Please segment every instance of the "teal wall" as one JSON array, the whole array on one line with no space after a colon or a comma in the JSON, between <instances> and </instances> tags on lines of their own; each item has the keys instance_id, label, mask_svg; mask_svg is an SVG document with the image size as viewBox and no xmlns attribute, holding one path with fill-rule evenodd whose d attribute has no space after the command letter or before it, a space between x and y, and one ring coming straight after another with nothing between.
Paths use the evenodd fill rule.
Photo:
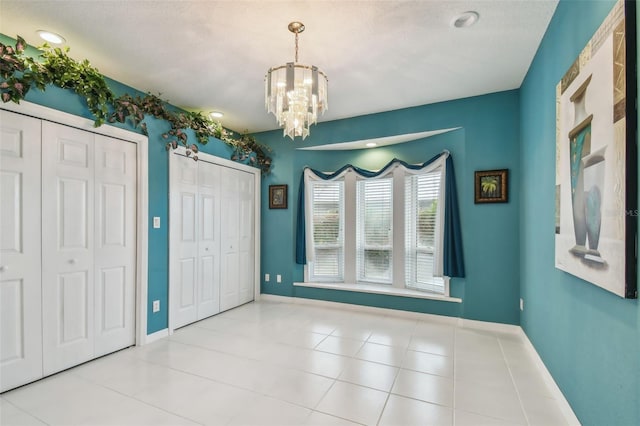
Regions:
<instances>
[{"instance_id":1,"label":"teal wall","mask_svg":"<svg viewBox=\"0 0 640 426\"><path fill-rule=\"evenodd\" d=\"M267 194L269 184L289 184L289 208L285 210L268 210L268 198L263 196L262 213L262 275L270 273L272 280L261 284L263 293L327 300L514 324L519 324L519 218L519 118L518 114L519 96L517 90L322 123L311 127L311 136L304 141L283 138L281 130L256 134L258 140L273 147L274 172L263 181L263 194ZM295 231L299 182L304 165L326 171L335 170L347 163L369 169L378 169L395 157L413 164L423 162L440 153L447 148L452 154L458 187L466 271L466 279L452 279L450 295L464 299L462 304L293 286L293 282L303 281L303 266L295 264ZM295 148L455 127L462 129L421 140L381 148L347 151L304 151ZM507 204L475 205L473 190L474 171L505 168L510 169L510 200ZM275 283L275 274L282 274L283 283Z\"/></svg>"},{"instance_id":2,"label":"teal wall","mask_svg":"<svg viewBox=\"0 0 640 426\"><path fill-rule=\"evenodd\" d=\"M162 226L159 230L149 227L148 242L148 297L147 306L148 316L147 330L148 334L167 328L168 324L168 261L169 257L168 246L168 195L169 191L168 168L168 156L162 134L169 129L169 123L148 117L147 122L149 143L148 147L149 165L148 181L149 185L149 224L154 216L160 217ZM26 97L27 101L86 118L93 119L83 99L72 91L50 86L43 93L33 88ZM201 151L226 158L230 158L231 150L224 143L212 137L209 143L201 148ZM118 96L125 93L143 95L145 94L107 78L110 89ZM0 43L15 45L15 40L0 33ZM160 300L161 309L156 314L152 312L152 300ZM114 124L115 126L142 133L129 125ZM37 55L35 49L29 48L28 54ZM195 137L190 133L190 140L195 142Z\"/></svg>"},{"instance_id":3,"label":"teal wall","mask_svg":"<svg viewBox=\"0 0 640 426\"><path fill-rule=\"evenodd\" d=\"M612 8L613 1L562 1L559 5L521 89L521 147L520 232L521 294L525 301L525 308L521 316L521 324L581 422L586 425L640 425L640 313L637 300L625 300L573 276L554 268L555 142L555 86Z\"/></svg>"}]
</instances>

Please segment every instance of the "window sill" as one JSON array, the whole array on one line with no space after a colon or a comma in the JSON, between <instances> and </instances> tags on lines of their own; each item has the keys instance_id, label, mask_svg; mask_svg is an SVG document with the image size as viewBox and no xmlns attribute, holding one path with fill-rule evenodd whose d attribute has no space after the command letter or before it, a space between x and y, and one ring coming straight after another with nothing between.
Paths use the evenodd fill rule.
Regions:
<instances>
[{"instance_id":1,"label":"window sill","mask_svg":"<svg viewBox=\"0 0 640 426\"><path fill-rule=\"evenodd\" d=\"M462 303L462 299L448 296L442 296L413 290L382 285L360 284L330 283L324 283L294 282L293 286L328 289L346 291L387 295L412 298L426 299L447 302Z\"/></svg>"}]
</instances>

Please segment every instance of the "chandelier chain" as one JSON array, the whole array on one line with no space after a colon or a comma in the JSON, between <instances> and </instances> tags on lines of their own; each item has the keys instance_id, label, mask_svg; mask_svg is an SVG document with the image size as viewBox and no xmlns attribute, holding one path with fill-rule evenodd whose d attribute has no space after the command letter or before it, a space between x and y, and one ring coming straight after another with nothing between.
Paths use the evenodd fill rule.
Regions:
<instances>
[{"instance_id":1,"label":"chandelier chain","mask_svg":"<svg viewBox=\"0 0 640 426\"><path fill-rule=\"evenodd\" d=\"M295 32L295 63L299 62L298 61L298 41L299 33L297 32Z\"/></svg>"}]
</instances>

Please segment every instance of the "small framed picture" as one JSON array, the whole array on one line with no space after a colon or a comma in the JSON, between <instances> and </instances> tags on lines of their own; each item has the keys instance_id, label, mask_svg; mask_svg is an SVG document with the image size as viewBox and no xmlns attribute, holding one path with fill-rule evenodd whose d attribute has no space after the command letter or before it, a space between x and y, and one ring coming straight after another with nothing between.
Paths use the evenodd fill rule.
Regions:
<instances>
[{"instance_id":1,"label":"small framed picture","mask_svg":"<svg viewBox=\"0 0 640 426\"><path fill-rule=\"evenodd\" d=\"M287 209L287 184L283 185L269 185L269 209Z\"/></svg>"},{"instance_id":2,"label":"small framed picture","mask_svg":"<svg viewBox=\"0 0 640 426\"><path fill-rule=\"evenodd\" d=\"M475 203L504 203L508 202L508 169L502 169L500 170L476 171L475 174Z\"/></svg>"}]
</instances>

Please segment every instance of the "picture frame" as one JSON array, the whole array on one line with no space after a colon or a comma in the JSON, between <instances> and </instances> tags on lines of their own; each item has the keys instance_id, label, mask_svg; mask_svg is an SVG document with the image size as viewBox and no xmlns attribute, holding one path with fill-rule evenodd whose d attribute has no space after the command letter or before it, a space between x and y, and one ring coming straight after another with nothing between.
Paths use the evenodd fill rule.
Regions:
<instances>
[{"instance_id":1,"label":"picture frame","mask_svg":"<svg viewBox=\"0 0 640 426\"><path fill-rule=\"evenodd\" d=\"M269 185L269 209L288 209L288 187L285 183L280 185Z\"/></svg>"},{"instance_id":2,"label":"picture frame","mask_svg":"<svg viewBox=\"0 0 640 426\"><path fill-rule=\"evenodd\" d=\"M495 170L475 171L475 179L474 183L475 193L474 201L476 204L489 203L508 203L508 169L499 169Z\"/></svg>"},{"instance_id":3,"label":"picture frame","mask_svg":"<svg viewBox=\"0 0 640 426\"><path fill-rule=\"evenodd\" d=\"M637 115L635 107L637 96L635 67L636 63L636 2L619 0L558 82L556 88L556 124L555 235L555 267L623 298L637 298L637 263L636 252L638 207L637 192Z\"/></svg>"}]
</instances>

